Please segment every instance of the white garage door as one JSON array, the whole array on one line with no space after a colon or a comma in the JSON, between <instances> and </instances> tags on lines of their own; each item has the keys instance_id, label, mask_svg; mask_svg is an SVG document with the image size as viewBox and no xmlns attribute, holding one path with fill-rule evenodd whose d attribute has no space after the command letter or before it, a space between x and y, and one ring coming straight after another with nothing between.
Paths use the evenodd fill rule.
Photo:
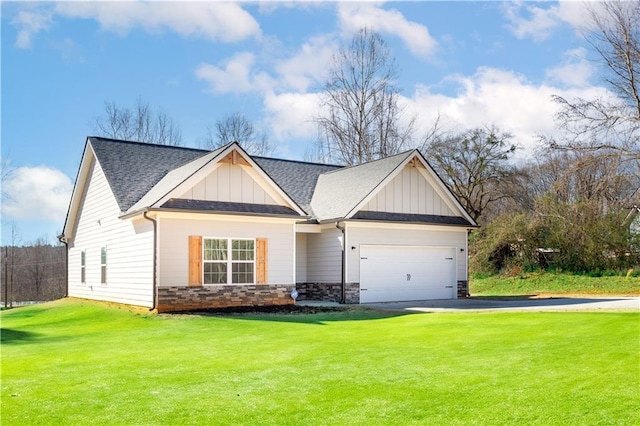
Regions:
<instances>
[{"instance_id":1,"label":"white garage door","mask_svg":"<svg viewBox=\"0 0 640 426\"><path fill-rule=\"evenodd\" d=\"M455 298L456 281L455 256L455 249L443 247L407 246L384 246L362 245L360 249L360 299L361 303L439 299L450 299Z\"/></svg>"}]
</instances>

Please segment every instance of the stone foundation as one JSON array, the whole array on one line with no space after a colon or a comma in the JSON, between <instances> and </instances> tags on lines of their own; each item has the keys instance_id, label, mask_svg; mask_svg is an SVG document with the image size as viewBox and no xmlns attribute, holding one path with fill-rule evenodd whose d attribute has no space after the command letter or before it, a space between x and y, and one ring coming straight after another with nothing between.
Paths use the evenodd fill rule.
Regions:
<instances>
[{"instance_id":1,"label":"stone foundation","mask_svg":"<svg viewBox=\"0 0 640 426\"><path fill-rule=\"evenodd\" d=\"M457 281L457 297L460 298L464 298L469 297L468 281L462 280L461 281Z\"/></svg>"},{"instance_id":2,"label":"stone foundation","mask_svg":"<svg viewBox=\"0 0 640 426\"><path fill-rule=\"evenodd\" d=\"M296 288L299 294L298 300L305 301L326 301L342 303L342 283L297 283ZM345 283L345 304L357 304L361 301L359 296L360 290L359 283Z\"/></svg>"},{"instance_id":3,"label":"stone foundation","mask_svg":"<svg viewBox=\"0 0 640 426\"><path fill-rule=\"evenodd\" d=\"M258 306L288 305L295 303L289 294L297 286L292 285L231 285L188 287L179 286L167 287L158 287L157 311L160 313L165 312L174 312L233 307Z\"/></svg>"}]
</instances>

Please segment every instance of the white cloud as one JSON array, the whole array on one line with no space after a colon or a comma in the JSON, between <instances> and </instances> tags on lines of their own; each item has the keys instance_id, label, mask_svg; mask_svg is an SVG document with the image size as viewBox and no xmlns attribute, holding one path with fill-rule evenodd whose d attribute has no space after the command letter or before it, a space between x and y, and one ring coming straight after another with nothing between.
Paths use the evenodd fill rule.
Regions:
<instances>
[{"instance_id":1,"label":"white cloud","mask_svg":"<svg viewBox=\"0 0 640 426\"><path fill-rule=\"evenodd\" d=\"M310 39L304 43L297 54L276 64L275 68L281 77L281 82L285 87L294 89L295 91L306 92L310 85L323 81L326 75L326 70L331 58L337 47L336 42L328 36L317 36Z\"/></svg>"},{"instance_id":2,"label":"white cloud","mask_svg":"<svg viewBox=\"0 0 640 426\"><path fill-rule=\"evenodd\" d=\"M521 39L530 38L536 41L542 41L548 39L552 34L556 27L564 23L568 24L577 30L581 29L589 22L589 13L588 9L592 7L597 7L597 3L592 2L588 4L582 1L562 0L555 3L546 3L544 7L525 2L504 2L503 11L510 23L509 27L516 36Z\"/></svg>"},{"instance_id":3,"label":"white cloud","mask_svg":"<svg viewBox=\"0 0 640 426\"><path fill-rule=\"evenodd\" d=\"M60 223L64 221L73 187L72 183L68 176L56 169L45 166L29 167L17 167L3 184L3 194L7 198L3 200L2 213L4 218L20 220L31 219L50 221Z\"/></svg>"},{"instance_id":4,"label":"white cloud","mask_svg":"<svg viewBox=\"0 0 640 426\"><path fill-rule=\"evenodd\" d=\"M429 57L434 51L437 46L437 42L430 34L426 26L408 20L396 9L386 10L370 3L357 3L345 2L338 4L338 12L339 24L343 33L347 35L353 34L364 27L370 28L378 32L399 37L413 54L424 58Z\"/></svg>"},{"instance_id":5,"label":"white cloud","mask_svg":"<svg viewBox=\"0 0 640 426\"><path fill-rule=\"evenodd\" d=\"M292 138L313 138L316 134L316 126L314 119L318 115L320 102L318 93L285 93L281 94L268 94L264 100L264 106L267 117L267 121L272 129L272 133L277 140L283 141Z\"/></svg>"},{"instance_id":6,"label":"white cloud","mask_svg":"<svg viewBox=\"0 0 640 426\"><path fill-rule=\"evenodd\" d=\"M257 21L237 3L229 2L182 2L178 4L174 2L120 1L106 1L86 2L67 1L55 3L53 8L47 6L29 11L23 10L18 12L12 23L19 28L16 46L22 48L31 48L33 35L49 28L54 16L76 19L89 19L97 21L103 29L123 35L135 28L141 28L150 33L160 33L164 31L172 31L184 37L199 37L213 41L234 42L261 35L260 27Z\"/></svg>"},{"instance_id":7,"label":"white cloud","mask_svg":"<svg viewBox=\"0 0 640 426\"><path fill-rule=\"evenodd\" d=\"M51 14L46 12L27 11L23 10L18 12L14 19L12 20L12 24L19 28L15 45L17 48L28 49L32 47L32 39L34 35L41 31L48 29L51 23Z\"/></svg>"},{"instance_id":8,"label":"white cloud","mask_svg":"<svg viewBox=\"0 0 640 426\"><path fill-rule=\"evenodd\" d=\"M276 83L269 75L263 72L255 72L252 70L255 60L255 56L248 52L242 52L235 55L219 66L203 63L196 69L195 73L198 78L205 81L209 84L210 90L215 93L236 93L259 92L269 91Z\"/></svg>"},{"instance_id":9,"label":"white cloud","mask_svg":"<svg viewBox=\"0 0 640 426\"><path fill-rule=\"evenodd\" d=\"M606 91L601 88L590 87L567 89L563 89L546 84L536 85L527 80L524 76L508 71L493 68L481 67L471 76L454 76L449 78L459 87L456 95L450 96L432 92L427 86L418 86L416 92L408 101L411 109L419 114L422 122L429 126L439 113L444 129L454 130L494 124L504 131L514 134L514 141L527 150L534 148L537 142L536 135L554 132L554 117L558 106L552 102L551 95L559 95L570 98L580 96L587 98L606 95Z\"/></svg>"},{"instance_id":10,"label":"white cloud","mask_svg":"<svg viewBox=\"0 0 640 426\"><path fill-rule=\"evenodd\" d=\"M589 85L589 81L594 71L593 66L586 60L586 49L580 47L565 52L565 58L562 64L556 67L546 70L546 76L550 81L555 82L568 87L584 87Z\"/></svg>"}]
</instances>

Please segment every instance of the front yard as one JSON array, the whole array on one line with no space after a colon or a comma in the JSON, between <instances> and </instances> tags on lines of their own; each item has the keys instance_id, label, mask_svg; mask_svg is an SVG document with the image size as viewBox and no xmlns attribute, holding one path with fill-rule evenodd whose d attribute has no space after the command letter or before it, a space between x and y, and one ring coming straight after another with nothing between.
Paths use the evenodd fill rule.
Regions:
<instances>
[{"instance_id":1,"label":"front yard","mask_svg":"<svg viewBox=\"0 0 640 426\"><path fill-rule=\"evenodd\" d=\"M53 424L278 424L466 424L640 424L640 316L637 312L587 313L487 313L399 315L358 308L317 314L196 316L192 315L160 316L96 303L66 300L2 312L2 425Z\"/></svg>"}]
</instances>

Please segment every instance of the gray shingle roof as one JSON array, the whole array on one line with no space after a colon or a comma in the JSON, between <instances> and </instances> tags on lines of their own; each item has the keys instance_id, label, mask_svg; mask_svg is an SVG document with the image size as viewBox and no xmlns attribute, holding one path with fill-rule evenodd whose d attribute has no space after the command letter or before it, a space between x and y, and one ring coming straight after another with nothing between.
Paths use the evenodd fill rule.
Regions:
<instances>
[{"instance_id":1,"label":"gray shingle roof","mask_svg":"<svg viewBox=\"0 0 640 426\"><path fill-rule=\"evenodd\" d=\"M294 161L260 157L252 157L257 164L303 209L308 213L311 214L310 204L318 178L321 174L341 169L344 166L340 166Z\"/></svg>"},{"instance_id":2,"label":"gray shingle roof","mask_svg":"<svg viewBox=\"0 0 640 426\"><path fill-rule=\"evenodd\" d=\"M121 210L126 211L160 181L168 172L210 152L204 150L117 140L89 136L88 141L91 145Z\"/></svg>"},{"instance_id":3,"label":"gray shingle roof","mask_svg":"<svg viewBox=\"0 0 640 426\"><path fill-rule=\"evenodd\" d=\"M362 201L388 176L415 151L408 151L403 153L355 166L344 168L323 174L319 177L311 203L314 215L321 221L344 218Z\"/></svg>"},{"instance_id":4,"label":"gray shingle roof","mask_svg":"<svg viewBox=\"0 0 640 426\"><path fill-rule=\"evenodd\" d=\"M345 218L373 191L415 151L410 151L357 166L347 167L260 157L252 157L256 164L294 201L311 216L319 221ZM150 206L167 193L166 188L173 189L174 178L200 166L215 157L215 151L133 142L89 136L88 141L94 152L122 212L126 212L134 206L138 208L152 198L153 202L141 207ZM286 207L251 205L239 203L228 203L179 200L173 199L162 206L170 208L286 215L294 211ZM470 225L464 218L398 214L362 211L355 214L354 219L438 223L456 225ZM161 191L160 198L153 198Z\"/></svg>"},{"instance_id":5,"label":"gray shingle roof","mask_svg":"<svg viewBox=\"0 0 640 426\"><path fill-rule=\"evenodd\" d=\"M173 199L173 198L162 204L161 208L164 208L197 211L225 212L236 213L264 214L282 216L293 216L300 217L297 212L285 206L229 202L211 201L184 199Z\"/></svg>"}]
</instances>

